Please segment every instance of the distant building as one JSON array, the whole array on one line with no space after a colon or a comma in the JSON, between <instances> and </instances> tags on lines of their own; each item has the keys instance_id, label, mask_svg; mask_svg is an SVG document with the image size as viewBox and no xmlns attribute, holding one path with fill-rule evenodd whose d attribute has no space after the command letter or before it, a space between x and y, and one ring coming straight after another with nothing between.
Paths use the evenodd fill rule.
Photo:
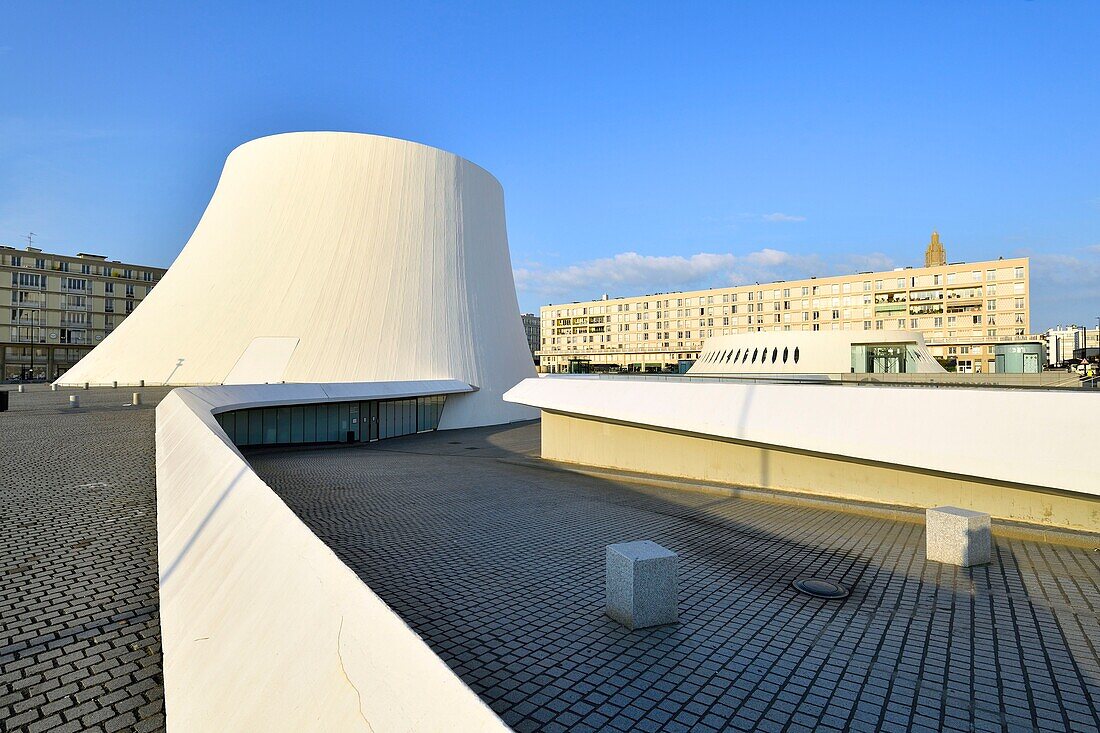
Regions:
<instances>
[{"instance_id":1,"label":"distant building","mask_svg":"<svg viewBox=\"0 0 1100 733\"><path fill-rule=\"evenodd\" d=\"M1085 344L1086 330L1083 326L1073 325L1060 325L1046 330L1043 335L1046 345L1046 363L1050 366L1058 366L1073 360L1075 350L1083 348Z\"/></svg>"},{"instance_id":2,"label":"distant building","mask_svg":"<svg viewBox=\"0 0 1100 733\"><path fill-rule=\"evenodd\" d=\"M931 240L925 251L925 268L945 266L947 264L946 253L945 249L941 243L939 237L938 232L934 231L931 236Z\"/></svg>"},{"instance_id":3,"label":"distant building","mask_svg":"<svg viewBox=\"0 0 1100 733\"><path fill-rule=\"evenodd\" d=\"M532 313L523 313L521 317L525 333L534 363L537 365L539 361L537 354L539 348L540 330L540 317Z\"/></svg>"},{"instance_id":4,"label":"distant building","mask_svg":"<svg viewBox=\"0 0 1100 733\"><path fill-rule=\"evenodd\" d=\"M1083 326L1075 325L1060 325L1046 330L1042 335L1046 345L1045 354L1047 366L1061 366L1079 362L1083 358L1093 359L1100 355L1100 329L1087 329Z\"/></svg>"},{"instance_id":5,"label":"distant building","mask_svg":"<svg viewBox=\"0 0 1100 733\"><path fill-rule=\"evenodd\" d=\"M74 256L47 253L32 246L22 250L0 244L0 301L5 307L0 308L0 378L7 380L54 380L63 374L115 329L136 307L167 271L162 268L108 261L105 256L83 253Z\"/></svg>"},{"instance_id":6,"label":"distant building","mask_svg":"<svg viewBox=\"0 0 1100 733\"><path fill-rule=\"evenodd\" d=\"M997 344L1037 340L1029 332L1029 261L1028 257L968 263L956 263L790 281L586 301L541 308L540 371L560 374L579 370L599 372L677 372L681 361L698 359L707 338L763 331L914 331L921 334L931 353L960 372L995 372ZM926 261L946 263L946 252L935 232L925 252Z\"/></svg>"}]
</instances>

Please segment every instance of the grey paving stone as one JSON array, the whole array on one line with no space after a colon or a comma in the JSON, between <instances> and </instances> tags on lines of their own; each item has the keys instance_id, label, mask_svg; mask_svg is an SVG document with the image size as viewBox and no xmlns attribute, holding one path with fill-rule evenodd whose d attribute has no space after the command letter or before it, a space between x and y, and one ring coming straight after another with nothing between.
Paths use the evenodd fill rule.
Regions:
<instances>
[{"instance_id":1,"label":"grey paving stone","mask_svg":"<svg viewBox=\"0 0 1100 733\"><path fill-rule=\"evenodd\" d=\"M125 398L116 390L82 390L80 409L67 408L67 392L32 386L24 394L12 395L10 411L0 414L0 627L0 663L0 701L18 696L20 712L0 720L0 731L95 729L110 719L126 720L111 704L137 708L157 703L140 721L148 731L164 729L160 646L137 648L143 638L159 639L153 429L155 407L167 390L145 390L146 406L124 409Z\"/></svg>"},{"instance_id":2,"label":"grey paving stone","mask_svg":"<svg viewBox=\"0 0 1100 733\"><path fill-rule=\"evenodd\" d=\"M365 446L249 453L253 465L298 515L496 709L516 711L516 721L540 721L518 707L534 697L521 686L532 681L559 729L586 730L601 720L612 731L631 721L635 730L753 730L765 726L824 730L945 730L960 724L984 730L989 706L1005 730L1017 721L1039 731L1056 709L1072 730L1100 731L1100 552L994 537L990 565L964 569L925 560L924 525L811 508L677 491L550 470L535 459L539 441L538 424L525 425L418 435ZM604 546L640 536L676 550L679 556L679 625L629 631L604 615ZM818 601L792 591L790 581L805 574L830 578L851 586L852 595L842 603Z\"/></svg>"}]
</instances>

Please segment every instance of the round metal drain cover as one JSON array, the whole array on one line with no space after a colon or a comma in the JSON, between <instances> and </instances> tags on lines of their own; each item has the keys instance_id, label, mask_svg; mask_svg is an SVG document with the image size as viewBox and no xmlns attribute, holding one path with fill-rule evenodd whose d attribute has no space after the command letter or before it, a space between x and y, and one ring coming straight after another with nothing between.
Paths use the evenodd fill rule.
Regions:
<instances>
[{"instance_id":1,"label":"round metal drain cover","mask_svg":"<svg viewBox=\"0 0 1100 733\"><path fill-rule=\"evenodd\" d=\"M840 599L849 596L849 589L838 583L828 580L816 578L801 578L793 581L792 585L796 590L814 597L825 599Z\"/></svg>"}]
</instances>

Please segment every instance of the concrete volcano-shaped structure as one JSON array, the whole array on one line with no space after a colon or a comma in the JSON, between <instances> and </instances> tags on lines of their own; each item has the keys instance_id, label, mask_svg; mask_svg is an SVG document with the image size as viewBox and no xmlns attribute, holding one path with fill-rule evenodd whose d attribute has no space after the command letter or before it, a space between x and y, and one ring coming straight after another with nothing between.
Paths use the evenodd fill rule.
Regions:
<instances>
[{"instance_id":1,"label":"concrete volcano-shaped structure","mask_svg":"<svg viewBox=\"0 0 1100 733\"><path fill-rule=\"evenodd\" d=\"M534 371L519 315L508 249L502 186L487 171L453 154L407 141L362 134L317 132L283 134L250 141L230 153L215 193L193 235L161 282L122 324L59 381L59 385L102 384L192 385L291 382L324 383L457 378L478 390L449 400L440 428L500 423L534 416L531 411L503 402L500 395Z\"/></svg>"}]
</instances>

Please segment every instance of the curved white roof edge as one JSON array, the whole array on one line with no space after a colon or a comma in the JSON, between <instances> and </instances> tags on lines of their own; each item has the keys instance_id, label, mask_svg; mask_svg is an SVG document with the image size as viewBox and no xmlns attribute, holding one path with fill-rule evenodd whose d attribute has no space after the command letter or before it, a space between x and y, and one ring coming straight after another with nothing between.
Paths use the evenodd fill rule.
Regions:
<instances>
[{"instance_id":1,"label":"curved white roof edge","mask_svg":"<svg viewBox=\"0 0 1100 733\"><path fill-rule=\"evenodd\" d=\"M391 609L306 526L256 474L213 417L226 410L307 402L389 398L470 391L470 386L450 379L382 383L307 385L253 385L175 389L156 409L156 466L160 612L166 717L168 730L359 730L367 720L374 730L447 730L503 733L509 729ZM264 691L263 695L241 695L241 684Z\"/></svg>"},{"instance_id":2,"label":"curved white roof edge","mask_svg":"<svg viewBox=\"0 0 1100 733\"><path fill-rule=\"evenodd\" d=\"M230 153L212 198L192 236L162 280L104 341L57 381L61 385L110 384L182 385L268 382L313 383L454 379L476 387L477 393L455 403L448 427L495 424L530 418L531 411L502 401L504 391L535 372L521 323L509 256L502 186L489 172L455 155L417 143L373 135L330 132L295 132L259 138L241 145Z\"/></svg>"},{"instance_id":3,"label":"curved white roof edge","mask_svg":"<svg viewBox=\"0 0 1100 733\"><path fill-rule=\"evenodd\" d=\"M230 154L255 142L272 138L290 137L300 135L333 135L369 138L393 142L423 148L428 151L443 152L456 158L464 163L483 171L500 185L498 180L490 171L470 160L453 152L414 140L387 135L350 130L291 130L257 137L240 144L230 150Z\"/></svg>"},{"instance_id":4,"label":"curved white roof edge","mask_svg":"<svg viewBox=\"0 0 1100 733\"><path fill-rule=\"evenodd\" d=\"M457 380L410 380L397 382L330 383L326 384L263 384L186 387L188 395L208 405L213 414L234 410L263 406L277 406L346 401L386 399L398 399L416 396L461 394L475 392L473 387Z\"/></svg>"},{"instance_id":5,"label":"curved white roof edge","mask_svg":"<svg viewBox=\"0 0 1100 733\"><path fill-rule=\"evenodd\" d=\"M1072 391L908 386L819 384L775 384L603 378L593 379L553 376L527 379L507 392L504 399L546 410L706 436L731 439L1037 487L1100 495L1100 480L1092 461L1094 436L1088 430L1066 430L1065 416L1100 412L1100 393ZM944 419L946 415L964 416L981 415L980 425L964 418Z\"/></svg>"},{"instance_id":6,"label":"curved white roof edge","mask_svg":"<svg viewBox=\"0 0 1100 733\"><path fill-rule=\"evenodd\" d=\"M704 342L700 355L687 373L691 375L734 374L822 374L851 373L852 346L892 344L904 345L915 373L945 373L944 369L930 352L921 333L901 330L859 331L769 331L711 337Z\"/></svg>"}]
</instances>

